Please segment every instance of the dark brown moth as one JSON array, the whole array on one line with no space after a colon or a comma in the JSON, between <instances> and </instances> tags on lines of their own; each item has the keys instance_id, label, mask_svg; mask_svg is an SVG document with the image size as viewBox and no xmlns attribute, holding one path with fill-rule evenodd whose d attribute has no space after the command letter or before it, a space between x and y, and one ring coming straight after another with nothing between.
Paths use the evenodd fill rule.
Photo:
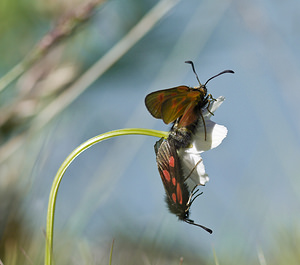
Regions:
<instances>
[{"instance_id":1,"label":"dark brown moth","mask_svg":"<svg viewBox=\"0 0 300 265\"><path fill-rule=\"evenodd\" d=\"M197 197L201 195L201 193L198 193L197 185L191 190L189 190L187 185L185 182L189 176L183 176L180 162L174 141L172 140L164 140L163 138L156 142L155 146L156 158L157 163L159 172L164 186L166 194L165 200L171 213L175 214L178 218L178 219L190 224L203 228L206 232L212 233L212 230L202 225L194 223L194 220L189 219L190 209L191 205Z\"/></svg>"}]
</instances>

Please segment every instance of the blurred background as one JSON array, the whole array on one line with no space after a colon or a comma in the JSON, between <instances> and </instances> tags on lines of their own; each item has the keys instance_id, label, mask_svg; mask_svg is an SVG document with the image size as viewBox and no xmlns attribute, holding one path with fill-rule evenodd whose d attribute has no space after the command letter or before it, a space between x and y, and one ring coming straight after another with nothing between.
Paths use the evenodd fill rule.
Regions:
<instances>
[{"instance_id":1,"label":"blurred background","mask_svg":"<svg viewBox=\"0 0 300 265\"><path fill-rule=\"evenodd\" d=\"M216 111L213 121L226 126L229 131L221 146L204 154L203 159L211 181L200 190L205 193L192 204L191 219L214 230L212 236L199 228L178 221L176 217L168 212L164 200L164 191L156 165L153 145L159 139L145 136L127 136L110 139L94 146L75 159L64 175L57 198L54 239L54 259L57 264L108 264L111 245L114 239L113 264L299 264L300 224L300 182L299 177L300 140L299 103L300 49L300 2L295 0L281 1L214 0L210 1L148 0L101 0L85 1L73 0L47 1L1 0L0 5L0 94L0 164L0 264L43 264L47 205L51 185L58 168L70 152L87 139L111 130L134 127L167 130L171 127L151 117L144 105L144 98L150 92L183 84L193 86L198 85L190 66L184 60L193 60L201 82L225 69L234 69L235 75L223 75L208 83L208 90L214 97L225 96L227 101Z\"/></svg>"}]
</instances>

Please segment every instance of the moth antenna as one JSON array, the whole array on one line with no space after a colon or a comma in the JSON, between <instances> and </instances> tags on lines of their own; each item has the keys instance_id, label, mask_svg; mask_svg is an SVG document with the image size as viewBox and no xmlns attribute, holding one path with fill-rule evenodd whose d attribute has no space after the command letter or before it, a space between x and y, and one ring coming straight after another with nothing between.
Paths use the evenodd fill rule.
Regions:
<instances>
[{"instance_id":1,"label":"moth antenna","mask_svg":"<svg viewBox=\"0 0 300 265\"><path fill-rule=\"evenodd\" d=\"M230 73L234 74L234 71L232 70L226 70L224 71L223 71L216 75L210 78L205 82L204 86L206 86L206 85L208 82L216 77L226 73Z\"/></svg>"},{"instance_id":2,"label":"moth antenna","mask_svg":"<svg viewBox=\"0 0 300 265\"><path fill-rule=\"evenodd\" d=\"M202 225L196 223L195 224L193 220L189 219L185 219L184 221L189 224L194 225L200 227L209 233L211 234L214 232L212 230Z\"/></svg>"},{"instance_id":3,"label":"moth antenna","mask_svg":"<svg viewBox=\"0 0 300 265\"><path fill-rule=\"evenodd\" d=\"M192 68L193 71L200 86L202 86L202 85L197 74L195 70L194 63L191 61L185 61L185 63L191 64Z\"/></svg>"}]
</instances>

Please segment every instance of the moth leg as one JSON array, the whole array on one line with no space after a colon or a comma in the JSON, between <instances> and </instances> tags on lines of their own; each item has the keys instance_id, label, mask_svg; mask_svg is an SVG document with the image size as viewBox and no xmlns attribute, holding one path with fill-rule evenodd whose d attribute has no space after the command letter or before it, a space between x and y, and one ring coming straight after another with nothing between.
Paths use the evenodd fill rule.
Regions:
<instances>
[{"instance_id":1,"label":"moth leg","mask_svg":"<svg viewBox=\"0 0 300 265\"><path fill-rule=\"evenodd\" d=\"M210 93L208 96L208 104L207 108L206 108L209 113L214 116L214 114L210 111L209 106L210 108L211 101L216 101L215 97L214 99L213 97Z\"/></svg>"},{"instance_id":2,"label":"moth leg","mask_svg":"<svg viewBox=\"0 0 300 265\"><path fill-rule=\"evenodd\" d=\"M188 211L190 207L194 201L197 197L203 194L203 192L202 192L198 194L193 198L193 197L199 190L198 188L195 192L195 189L201 184L197 184L192 190L190 195L189 198L188 202L187 203L188 209L187 209Z\"/></svg>"},{"instance_id":3,"label":"moth leg","mask_svg":"<svg viewBox=\"0 0 300 265\"><path fill-rule=\"evenodd\" d=\"M204 127L205 136L205 140L206 142L206 138L207 134L205 121L201 111L200 110L200 114ZM210 111L209 110L209 112L210 112Z\"/></svg>"},{"instance_id":4,"label":"moth leg","mask_svg":"<svg viewBox=\"0 0 300 265\"><path fill-rule=\"evenodd\" d=\"M188 179L196 168L202 160L203 159L200 159L193 168L189 174L184 180L184 182Z\"/></svg>"}]
</instances>

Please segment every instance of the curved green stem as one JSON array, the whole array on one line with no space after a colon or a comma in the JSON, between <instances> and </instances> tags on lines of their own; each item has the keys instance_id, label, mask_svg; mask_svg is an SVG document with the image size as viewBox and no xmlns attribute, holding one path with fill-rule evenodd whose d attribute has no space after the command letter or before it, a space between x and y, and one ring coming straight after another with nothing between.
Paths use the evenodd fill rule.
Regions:
<instances>
[{"instance_id":1,"label":"curved green stem","mask_svg":"<svg viewBox=\"0 0 300 265\"><path fill-rule=\"evenodd\" d=\"M52 263L53 237L54 217L56 201L57 194L60 183L65 172L68 167L75 158L84 151L95 144L102 141L113 137L125 135L145 135L158 137L162 137L166 138L168 136L168 132L146 129L133 128L131 129L122 129L109 132L100 135L92 138L88 140L79 146L67 157L58 170L53 182L50 193L49 198L47 214L46 235L45 260L45 265L51 265Z\"/></svg>"}]
</instances>

